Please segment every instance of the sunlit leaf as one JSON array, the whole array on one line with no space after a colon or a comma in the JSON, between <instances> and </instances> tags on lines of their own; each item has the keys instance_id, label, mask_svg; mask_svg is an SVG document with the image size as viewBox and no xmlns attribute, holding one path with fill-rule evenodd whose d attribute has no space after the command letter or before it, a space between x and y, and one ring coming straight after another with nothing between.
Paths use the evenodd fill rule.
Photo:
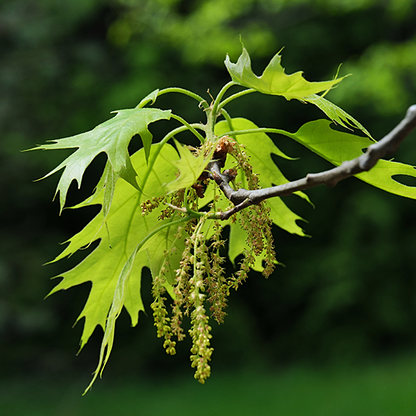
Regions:
<instances>
[{"instance_id":1,"label":"sunlit leaf","mask_svg":"<svg viewBox=\"0 0 416 416\"><path fill-rule=\"evenodd\" d=\"M196 156L185 146L176 141L175 142L180 156L180 160L175 161L165 159L165 162L173 165L180 174L178 178L166 185L167 191L172 191L192 186L198 179L208 164L212 157L213 149L205 156L201 151L200 155Z\"/></svg>"},{"instance_id":2,"label":"sunlit leaf","mask_svg":"<svg viewBox=\"0 0 416 416\"><path fill-rule=\"evenodd\" d=\"M94 241L100 240L98 246L76 267L60 275L63 279L50 293L54 293L87 282L91 282L92 286L87 302L77 321L86 318L81 340L81 349L98 325L105 329L107 316L114 298L114 293L122 271L139 242L143 240L150 232L160 225L160 208L145 216L141 213L140 202L154 196L160 196L161 180L168 178L174 178L176 171L172 165L159 163L140 184L142 191L138 191L123 181L118 181L115 187L113 202L106 221L107 227L102 227L102 220L100 213L81 231L68 240L68 245L54 261L62 259L89 245ZM143 251L137 253L128 279L125 283L125 292L124 304L131 317L132 325L137 324L139 310L144 310L140 295L141 273L143 267L150 267L148 250L152 251L152 263L161 262L164 255L160 241L155 239L156 249L149 243ZM146 165L143 148L132 156L132 162L135 169ZM166 144L160 151L160 155L168 159L175 158L177 154L173 147ZM97 204L102 204L104 193L103 189L92 202L80 204L79 207ZM175 242L169 237L166 243L169 247L181 241ZM153 145L150 154L151 159L159 145Z\"/></svg>"},{"instance_id":3,"label":"sunlit leaf","mask_svg":"<svg viewBox=\"0 0 416 416\"><path fill-rule=\"evenodd\" d=\"M78 149L58 166L45 176L45 178L64 168L56 190L60 195L60 208L63 209L70 184L75 180L80 188L85 170L99 153L105 153L109 159L100 185L112 189L106 191L105 212L109 211L113 189L118 178L122 178L138 190L136 179L137 174L131 163L128 151L128 146L134 135L139 134L142 140L147 161L149 156L152 139L152 135L148 129L150 123L163 119L169 119L171 114L170 110L166 110L143 108L136 108L117 111L116 116L99 125L92 130L81 134L52 141L56 143L42 145L30 150L43 149Z\"/></svg>"},{"instance_id":4,"label":"sunlit leaf","mask_svg":"<svg viewBox=\"0 0 416 416\"><path fill-rule=\"evenodd\" d=\"M159 90L160 89L157 89L153 91L140 101L136 108L141 108L145 106L145 105L149 103L154 104L158 96Z\"/></svg>"},{"instance_id":5,"label":"sunlit leaf","mask_svg":"<svg viewBox=\"0 0 416 416\"><path fill-rule=\"evenodd\" d=\"M325 91L342 81L345 77L323 82L310 82L303 78L302 72L297 72L290 75L285 74L285 70L281 65L281 57L280 52L273 57L261 76L255 75L251 67L251 60L247 50L243 47L242 53L236 63L232 63L228 55L225 61L225 65L233 81L239 85L254 89L265 94L279 95L284 97L288 100L295 99L301 99L310 95Z\"/></svg>"},{"instance_id":6,"label":"sunlit leaf","mask_svg":"<svg viewBox=\"0 0 416 416\"><path fill-rule=\"evenodd\" d=\"M304 124L293 136L293 138L323 158L338 166L344 161L353 159L360 156L366 148L375 142L366 137L362 137L332 129L328 120L317 120ZM375 166L368 172L359 173L356 177L374 186L394 194L409 198L416 199L416 188L399 182L392 176L401 175L416 177L416 171L414 167L406 164L385 160L379 160Z\"/></svg>"},{"instance_id":7,"label":"sunlit leaf","mask_svg":"<svg viewBox=\"0 0 416 416\"><path fill-rule=\"evenodd\" d=\"M100 350L99 361L92 380L84 393L84 394L89 390L99 374L101 375L103 370L107 363L113 347L114 341L116 321L120 314L124 305L129 280L138 250L136 248L124 265L124 266L118 279L109 313L107 319L103 339Z\"/></svg>"},{"instance_id":8,"label":"sunlit leaf","mask_svg":"<svg viewBox=\"0 0 416 416\"><path fill-rule=\"evenodd\" d=\"M288 181L272 159L273 154L290 160L273 142L267 134L263 133L253 133L234 136L238 142L244 144L246 153L250 156L250 162L253 167L253 171L259 174L260 185L264 188L289 182ZM275 224L279 227L291 233L304 236L304 233L297 223L301 218L287 207L281 198L273 198L267 202L271 209L271 216ZM253 129L258 127L254 123L249 120L242 118L232 119L232 126L235 131ZM216 124L215 130L216 134L220 135L231 130L227 121L222 121ZM303 193L296 194L309 201L308 197Z\"/></svg>"},{"instance_id":9,"label":"sunlit leaf","mask_svg":"<svg viewBox=\"0 0 416 416\"><path fill-rule=\"evenodd\" d=\"M370 133L356 120L350 115L339 107L323 97L328 91L345 78L336 78L330 81L318 82L309 82L304 79L301 71L290 75L285 74L284 69L281 65L281 57L280 52L274 56L260 77L254 74L252 70L250 57L246 49L243 46L243 51L236 64L230 62L229 56L226 57L225 64L231 76L233 81L243 86L254 89L264 94L279 95L283 96L287 99L297 99L302 102L313 104L323 111L332 121L348 129L352 128L357 128L364 132L367 136L371 137ZM322 96L318 95L319 92L325 93Z\"/></svg>"},{"instance_id":10,"label":"sunlit leaf","mask_svg":"<svg viewBox=\"0 0 416 416\"><path fill-rule=\"evenodd\" d=\"M310 103L316 106L322 110L332 121L348 129L352 129L357 128L363 132L369 137L371 138L370 134L365 127L350 115L339 107L334 104L321 96L315 94L310 96L303 99L304 102Z\"/></svg>"}]
</instances>

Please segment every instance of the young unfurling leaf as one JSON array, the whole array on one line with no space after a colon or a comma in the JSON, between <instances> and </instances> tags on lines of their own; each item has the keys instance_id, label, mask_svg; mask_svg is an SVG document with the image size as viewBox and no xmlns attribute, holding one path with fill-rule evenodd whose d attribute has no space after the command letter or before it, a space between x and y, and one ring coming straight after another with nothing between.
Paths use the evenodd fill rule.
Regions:
<instances>
[{"instance_id":1,"label":"young unfurling leaf","mask_svg":"<svg viewBox=\"0 0 416 416\"><path fill-rule=\"evenodd\" d=\"M168 191L172 191L191 186L198 181L198 179L208 164L212 157L214 149L213 147L206 155L203 151L198 155L194 155L187 147L180 144L179 142L175 141L180 156L180 160L174 161L170 161L166 160L166 163L171 163L178 171L180 173L178 178L166 185Z\"/></svg>"}]
</instances>

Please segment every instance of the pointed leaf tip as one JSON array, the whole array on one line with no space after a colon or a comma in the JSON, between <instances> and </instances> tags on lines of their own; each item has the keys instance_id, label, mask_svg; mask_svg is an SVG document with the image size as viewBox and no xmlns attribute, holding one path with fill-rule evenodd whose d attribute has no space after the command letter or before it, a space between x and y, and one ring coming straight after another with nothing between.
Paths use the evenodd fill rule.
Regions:
<instances>
[{"instance_id":1,"label":"pointed leaf tip","mask_svg":"<svg viewBox=\"0 0 416 416\"><path fill-rule=\"evenodd\" d=\"M162 119L170 120L172 111L149 108L135 108L115 111L116 116L100 124L90 131L66 138L58 139L54 141L37 147L37 149L47 150L62 149L76 149L73 153L63 161L60 165L43 177L45 178L63 169L56 191L60 196L60 206L62 210L66 202L66 197L71 183L75 180L80 188L85 170L100 153L105 153L108 159L109 167L113 174L107 176L112 178L112 187L120 177L138 189L136 178L137 174L132 165L128 151L128 146L132 138L137 134L141 136L147 161L153 137L148 128L149 124Z\"/></svg>"},{"instance_id":2,"label":"pointed leaf tip","mask_svg":"<svg viewBox=\"0 0 416 416\"><path fill-rule=\"evenodd\" d=\"M204 152L197 156L196 156L185 146L175 140L175 143L180 156L180 159L176 161L166 160L167 163L169 163L177 169L180 173L179 177L175 180L165 185L168 191L174 191L183 188L189 187L195 184L211 159L214 151L214 146L208 155L204 155Z\"/></svg>"},{"instance_id":3,"label":"pointed leaf tip","mask_svg":"<svg viewBox=\"0 0 416 416\"><path fill-rule=\"evenodd\" d=\"M251 60L248 51L243 47L243 51L236 63L232 63L228 55L225 61L225 65L233 81L242 86L254 89L264 94L279 95L284 97L289 100L292 99L301 99L310 95L329 90L335 85L342 81L344 77L335 79L330 81L316 82L310 82L303 78L303 73L300 71L289 75L285 74L285 70L281 65L281 54L282 49L273 57L260 77L254 74L251 67Z\"/></svg>"}]
</instances>

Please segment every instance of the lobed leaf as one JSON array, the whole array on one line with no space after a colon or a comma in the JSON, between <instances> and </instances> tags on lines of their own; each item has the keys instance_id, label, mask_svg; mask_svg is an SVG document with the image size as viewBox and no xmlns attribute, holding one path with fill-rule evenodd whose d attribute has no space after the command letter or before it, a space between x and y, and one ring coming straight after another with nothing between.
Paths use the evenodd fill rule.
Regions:
<instances>
[{"instance_id":1,"label":"lobed leaf","mask_svg":"<svg viewBox=\"0 0 416 416\"><path fill-rule=\"evenodd\" d=\"M316 82L310 82L304 79L301 71L290 75L285 74L284 69L281 65L281 57L280 52L274 56L260 77L256 76L252 70L251 65L251 60L247 51L243 46L243 51L236 64L230 62L229 56L226 57L225 64L230 74L233 81L238 84L255 90L264 94L284 96L287 100L296 99L302 102L312 104L316 106L322 111L334 122L348 129L352 128L358 128L371 138L370 134L361 124L345 111L328 100L324 98L328 91L345 78L336 78L330 81ZM319 92L323 92L323 95L318 95Z\"/></svg>"},{"instance_id":2,"label":"lobed leaf","mask_svg":"<svg viewBox=\"0 0 416 416\"><path fill-rule=\"evenodd\" d=\"M69 149L74 148L78 149L44 177L45 178L64 168L56 190L56 195L59 190L60 198L60 210L62 211L66 201L66 196L70 185L74 179L80 188L84 171L99 153L106 153L108 160L103 177L99 184L99 191L106 186L106 197L104 203L104 213L108 213L111 204L115 183L120 177L139 190L136 180L137 173L132 165L128 151L128 146L134 135L139 134L142 139L146 160L148 160L152 139L152 135L148 129L150 123L163 119L170 119L171 114L170 110L166 110L143 108L137 108L116 111L116 116L99 125L90 131L67 138L52 140L56 143L42 145L30 150Z\"/></svg>"},{"instance_id":3,"label":"lobed leaf","mask_svg":"<svg viewBox=\"0 0 416 416\"><path fill-rule=\"evenodd\" d=\"M327 100L321 96L315 94L304 98L303 101L310 103L316 106L328 116L333 122L351 130L351 128L357 128L366 134L370 138L372 138L370 134L365 127L345 111L328 100Z\"/></svg>"},{"instance_id":4,"label":"lobed leaf","mask_svg":"<svg viewBox=\"0 0 416 416\"><path fill-rule=\"evenodd\" d=\"M212 149L207 156L202 151L200 155L196 156L185 146L174 140L180 156L180 160L176 161L165 159L166 163L169 163L177 169L180 173L179 177L166 185L167 191L173 191L192 186L198 179L205 169L212 157L214 149Z\"/></svg>"},{"instance_id":5,"label":"lobed leaf","mask_svg":"<svg viewBox=\"0 0 416 416\"><path fill-rule=\"evenodd\" d=\"M106 321L120 277L137 245L151 233L155 228L160 227L161 223L158 217L162 208L156 209L146 216L142 216L141 201L161 194L164 182L175 177L176 170L170 165L159 163L149 171L147 177L142 177L140 183L141 191L138 191L123 181L118 181L115 187L113 202L106 221L107 227L102 228L102 218L99 214L82 230L71 238L67 247L52 261L57 261L72 254L99 239L99 244L83 261L74 268L59 276L63 278L50 294L90 281L92 285L87 302L77 321L86 318L81 339L81 348L84 346L97 326L106 327ZM160 264L164 255L164 250L178 244L178 252L183 250L178 240L168 237L165 246L157 239L148 242L142 251L136 253L134 263L124 283L124 305L130 315L133 326L137 324L139 312L144 309L140 294L142 267L155 267L151 264ZM159 143L151 146L150 160L157 154L168 159L174 158L177 154L174 148L168 144L160 148ZM146 159L143 148L132 156L132 164L135 169L146 166ZM103 203L104 189L94 199L78 205L79 207ZM148 260L151 252L152 262Z\"/></svg>"},{"instance_id":6,"label":"lobed leaf","mask_svg":"<svg viewBox=\"0 0 416 416\"><path fill-rule=\"evenodd\" d=\"M98 375L101 375L107 363L114 344L115 328L116 321L120 314L125 303L128 290L128 285L132 270L138 253L145 249L147 250L151 270L153 276L159 275L162 267L167 260L170 264L173 258L166 259L164 253L174 247L176 248L177 266L181 257L178 253L182 253L175 247L175 243L182 240L177 238L171 243L169 233L176 235L177 231L175 226L182 222L186 222L188 218L182 218L175 221L171 219L160 221L159 226L154 230L146 235L142 241L137 245L124 265L117 282L112 301L110 310L107 317L103 339L100 350L99 361L92 380L84 393L85 394L92 386ZM164 234L155 242L155 236L158 236L164 229L168 229L168 235ZM168 281L166 285L169 292L173 296L173 291ZM159 265L155 270L154 266L155 264ZM139 304L143 306L141 298ZM181 245L182 250L184 245Z\"/></svg>"},{"instance_id":7,"label":"lobed leaf","mask_svg":"<svg viewBox=\"0 0 416 416\"><path fill-rule=\"evenodd\" d=\"M266 133L259 132L235 136L236 140L244 145L246 153L250 156L250 162L253 167L253 171L259 175L260 185L264 188L289 182L280 170L276 165L271 156L274 154L287 159L292 159L287 156L277 147ZM271 216L275 224L279 227L291 233L305 236L305 233L297 223L301 218L287 207L280 197L271 199L267 202L271 210ZM258 128L255 124L249 120L242 118L233 118L232 125L234 131L253 129ZM231 130L227 121L220 121L215 128L215 132L218 136ZM304 193L300 192L296 194L310 202L307 196Z\"/></svg>"},{"instance_id":8,"label":"lobed leaf","mask_svg":"<svg viewBox=\"0 0 416 416\"><path fill-rule=\"evenodd\" d=\"M89 390L99 374L101 375L104 368L109 358L114 343L115 329L115 324L117 319L121 312L124 305L129 280L133 267L136 256L138 251L137 246L125 264L118 279L109 313L107 318L105 330L100 350L99 361L92 380L86 389L84 394Z\"/></svg>"},{"instance_id":9,"label":"lobed leaf","mask_svg":"<svg viewBox=\"0 0 416 416\"><path fill-rule=\"evenodd\" d=\"M366 148L375 142L366 137L362 137L332 129L329 121L325 120L317 120L304 124L295 134L291 135L293 139L302 144L323 158L335 165L338 166L344 161L353 159L360 156ZM403 175L411 177L416 177L416 172L415 167L405 164L392 161L380 160L370 171L361 173L355 176L361 180L390 193L409 198L416 199L416 188L399 182L392 178L397 175Z\"/></svg>"},{"instance_id":10,"label":"lobed leaf","mask_svg":"<svg viewBox=\"0 0 416 416\"><path fill-rule=\"evenodd\" d=\"M286 159L292 159L283 153L266 134L261 132L234 136L237 142L244 145L244 150L250 157L250 163L253 167L253 171L259 175L259 182L262 187L268 187L288 182L271 157L273 154ZM277 197L266 201L271 210L270 215L274 224L288 232L302 236L307 236L297 222L304 220L286 206L281 198ZM241 227L239 223L229 221L230 228L228 257L234 266L236 258L243 253L246 246L246 233ZM253 129L258 128L255 124L249 120L242 118L234 118L231 122L233 130L238 131ZM215 133L219 136L224 133L230 131L230 125L228 121L219 121L215 127ZM262 257L258 256L252 270L263 272ZM245 178L240 175L236 177L236 182L241 182L243 187L247 189L247 184ZM309 201L308 197L300 191L297 195ZM226 168L231 167L231 158L228 158Z\"/></svg>"},{"instance_id":11,"label":"lobed leaf","mask_svg":"<svg viewBox=\"0 0 416 416\"><path fill-rule=\"evenodd\" d=\"M243 51L236 63L232 63L228 55L225 61L225 65L233 81L238 84L255 90L265 94L279 95L284 97L288 100L295 99L302 99L308 96L329 90L344 79L345 77L323 82L310 82L303 78L302 72L300 71L290 75L285 74L285 70L281 65L281 56L279 52L274 56L260 77L254 74L251 67L251 60L247 50L243 47Z\"/></svg>"}]
</instances>

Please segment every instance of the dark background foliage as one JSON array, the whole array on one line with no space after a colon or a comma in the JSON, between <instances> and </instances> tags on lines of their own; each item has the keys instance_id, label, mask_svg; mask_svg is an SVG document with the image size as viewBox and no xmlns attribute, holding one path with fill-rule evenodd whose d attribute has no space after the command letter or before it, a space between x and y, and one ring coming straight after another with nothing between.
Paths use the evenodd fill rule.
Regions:
<instances>
[{"instance_id":1,"label":"dark background foliage","mask_svg":"<svg viewBox=\"0 0 416 416\"><path fill-rule=\"evenodd\" d=\"M98 330L79 357L75 356L83 322L71 329L88 295L88 284L43 300L55 283L48 279L78 262L85 254L76 255L63 264L41 265L58 255L61 243L81 229L94 214L93 210L66 211L58 218L58 202L51 202L58 176L33 184L64 158L64 152L20 152L38 143L87 131L108 118L111 110L133 107L153 89L177 85L205 95L208 88L214 95L229 78L222 62L228 52L234 62L241 51L239 35L252 56L254 72L260 74L272 56L284 46L283 63L288 73L303 70L308 81L332 78L341 62L341 74L354 73L328 96L366 126L379 139L401 120L408 106L416 102L416 3L412 0L287 1L283 0L106 0L74 0L66 3L55 0L3 0L0 5L0 190L1 194L0 305L1 368L5 375L26 372L57 373L94 370L101 334ZM277 256L287 267L279 267L267 281L255 273L239 291L232 295L225 325L214 325L214 367L231 368L249 365L284 365L301 361L317 363L356 362L416 349L416 282L413 270L416 246L415 201L398 198L351 179L333 188L317 188L308 193L317 208L289 196L286 202L309 222L302 225L312 238L295 237L277 229L275 233ZM154 330L151 317L142 315L138 327L132 329L124 312L117 327L116 344L106 374L157 373L162 375L188 367L189 344L185 341L176 358L166 357ZM295 131L302 123L323 116L315 109L279 98L251 95L229 106L232 116L248 116L259 125ZM288 154L302 158L295 162L278 162L291 180L330 166L285 138L273 137ZM188 98L168 96L156 102L192 121L201 121L204 117ZM81 201L91 190L104 160L99 158L89 167L81 190L71 187L69 204ZM397 153L397 160L416 165L415 132ZM150 277L145 273L143 295L148 307L150 300ZM156 139L166 126L151 125Z\"/></svg>"}]
</instances>

